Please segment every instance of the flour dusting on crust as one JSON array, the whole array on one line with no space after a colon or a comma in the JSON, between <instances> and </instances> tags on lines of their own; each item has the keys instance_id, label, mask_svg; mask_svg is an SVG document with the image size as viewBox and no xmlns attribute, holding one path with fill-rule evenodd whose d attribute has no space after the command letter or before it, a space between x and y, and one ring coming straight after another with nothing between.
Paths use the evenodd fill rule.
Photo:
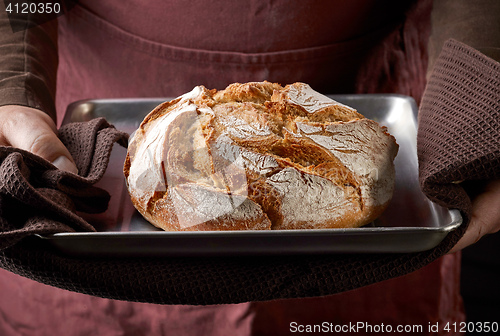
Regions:
<instances>
[{"instance_id":1,"label":"flour dusting on crust","mask_svg":"<svg viewBox=\"0 0 500 336\"><path fill-rule=\"evenodd\" d=\"M130 143L124 170L131 199L138 210L153 224L165 230L252 230L357 227L367 224L380 215L391 199L394 185L394 161L398 148L395 139L378 123L365 118L354 109L320 94L304 83L296 83L283 87L279 84L266 82L253 82L243 84L235 83L220 91L207 89L201 85L174 100L161 104L146 117Z\"/></svg>"}]
</instances>

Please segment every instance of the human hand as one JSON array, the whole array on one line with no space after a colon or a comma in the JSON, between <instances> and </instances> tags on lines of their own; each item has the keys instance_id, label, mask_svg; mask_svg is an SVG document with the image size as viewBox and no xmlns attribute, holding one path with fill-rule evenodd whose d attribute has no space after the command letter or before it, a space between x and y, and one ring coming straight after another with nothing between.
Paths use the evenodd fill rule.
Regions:
<instances>
[{"instance_id":1,"label":"human hand","mask_svg":"<svg viewBox=\"0 0 500 336\"><path fill-rule=\"evenodd\" d=\"M487 234L494 233L500 230L500 180L492 180L487 183L483 189L472 201L472 209L470 223L464 235L455 246L451 249L450 253L458 251L470 245L475 243L482 237Z\"/></svg>"},{"instance_id":2,"label":"human hand","mask_svg":"<svg viewBox=\"0 0 500 336\"><path fill-rule=\"evenodd\" d=\"M56 126L54 122L48 115L41 111L36 109L22 106L12 105L0 106L0 145L16 147L33 153L40 156L55 165L57 168L74 173L78 172L77 168L69 152L56 135Z\"/></svg>"}]
</instances>

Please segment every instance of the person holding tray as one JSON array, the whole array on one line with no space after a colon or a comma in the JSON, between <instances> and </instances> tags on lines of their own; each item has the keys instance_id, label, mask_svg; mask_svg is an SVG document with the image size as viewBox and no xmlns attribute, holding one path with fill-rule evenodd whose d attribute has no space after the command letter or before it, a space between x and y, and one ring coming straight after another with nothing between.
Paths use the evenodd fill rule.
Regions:
<instances>
[{"instance_id":1,"label":"person holding tray","mask_svg":"<svg viewBox=\"0 0 500 336\"><path fill-rule=\"evenodd\" d=\"M62 170L78 173L72 157L56 135L58 125L69 102L90 98L170 97L179 95L200 84L210 88L224 88L228 83L266 80L283 83L306 82L321 93L397 93L413 96L418 103L426 89L427 53L433 4L432 0L394 1L360 0L356 1L310 2L252 2L248 4L192 1L188 2L134 1L129 3L81 1L57 19L16 32L12 31L6 8L2 7L0 45L0 145L22 148L41 156ZM430 323L459 323L465 320L459 289L460 253L450 253L423 268L404 276L343 293L319 298L294 299L213 306L161 305L128 302L99 298L48 287L0 270L0 311L6 320L0 321L0 334L16 334L15 328L36 328L40 334L84 334L88 332L145 335L172 333L178 335L267 335L288 334L325 322L340 324L361 322L373 325L423 325L422 334L431 333ZM475 242L484 235L500 230L500 181L489 181L484 192L475 197L469 230L450 252L456 252ZM435 20L444 20L446 11L434 12ZM498 9L497 2L484 0L484 4ZM465 1L455 1L456 5L466 8ZM490 38L498 44L498 33ZM445 2L436 0L435 9ZM25 316L37 322L30 325ZM450 334L441 328L437 334ZM476 23L485 24L483 18Z\"/></svg>"}]
</instances>

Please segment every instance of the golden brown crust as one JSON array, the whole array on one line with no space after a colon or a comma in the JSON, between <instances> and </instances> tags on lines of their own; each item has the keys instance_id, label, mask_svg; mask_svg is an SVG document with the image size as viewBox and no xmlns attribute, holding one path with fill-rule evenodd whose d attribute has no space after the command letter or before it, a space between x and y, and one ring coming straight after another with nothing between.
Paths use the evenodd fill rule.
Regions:
<instances>
[{"instance_id":1,"label":"golden brown crust","mask_svg":"<svg viewBox=\"0 0 500 336\"><path fill-rule=\"evenodd\" d=\"M222 91L208 90L201 86L175 100L161 104L146 117L131 141L124 167L124 172L132 201L138 210L154 225L169 231L192 230L234 230L309 229L359 227L372 221L382 213L391 198L394 181L394 168L393 163L398 147L394 139L385 128L365 118L355 110L319 94L302 82L283 87L276 83L258 82L256 83L232 84Z\"/></svg>"}]
</instances>

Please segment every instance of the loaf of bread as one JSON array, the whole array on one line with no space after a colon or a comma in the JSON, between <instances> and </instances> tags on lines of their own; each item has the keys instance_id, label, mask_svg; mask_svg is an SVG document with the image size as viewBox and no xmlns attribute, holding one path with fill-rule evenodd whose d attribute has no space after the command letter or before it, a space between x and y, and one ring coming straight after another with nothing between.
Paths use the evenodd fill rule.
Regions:
<instances>
[{"instance_id":1,"label":"loaf of bread","mask_svg":"<svg viewBox=\"0 0 500 336\"><path fill-rule=\"evenodd\" d=\"M307 84L297 83L284 87L270 82L254 82L242 84L235 83L220 91L207 89L202 86L195 87L192 91L156 107L143 121L130 142L124 168L127 185L132 202L139 212L152 224L167 231L197 230L256 230L349 228L362 226L373 221L383 212L392 197L395 171L393 161L399 149L395 139L376 122L365 118L354 109L339 103L311 89Z\"/></svg>"}]
</instances>

